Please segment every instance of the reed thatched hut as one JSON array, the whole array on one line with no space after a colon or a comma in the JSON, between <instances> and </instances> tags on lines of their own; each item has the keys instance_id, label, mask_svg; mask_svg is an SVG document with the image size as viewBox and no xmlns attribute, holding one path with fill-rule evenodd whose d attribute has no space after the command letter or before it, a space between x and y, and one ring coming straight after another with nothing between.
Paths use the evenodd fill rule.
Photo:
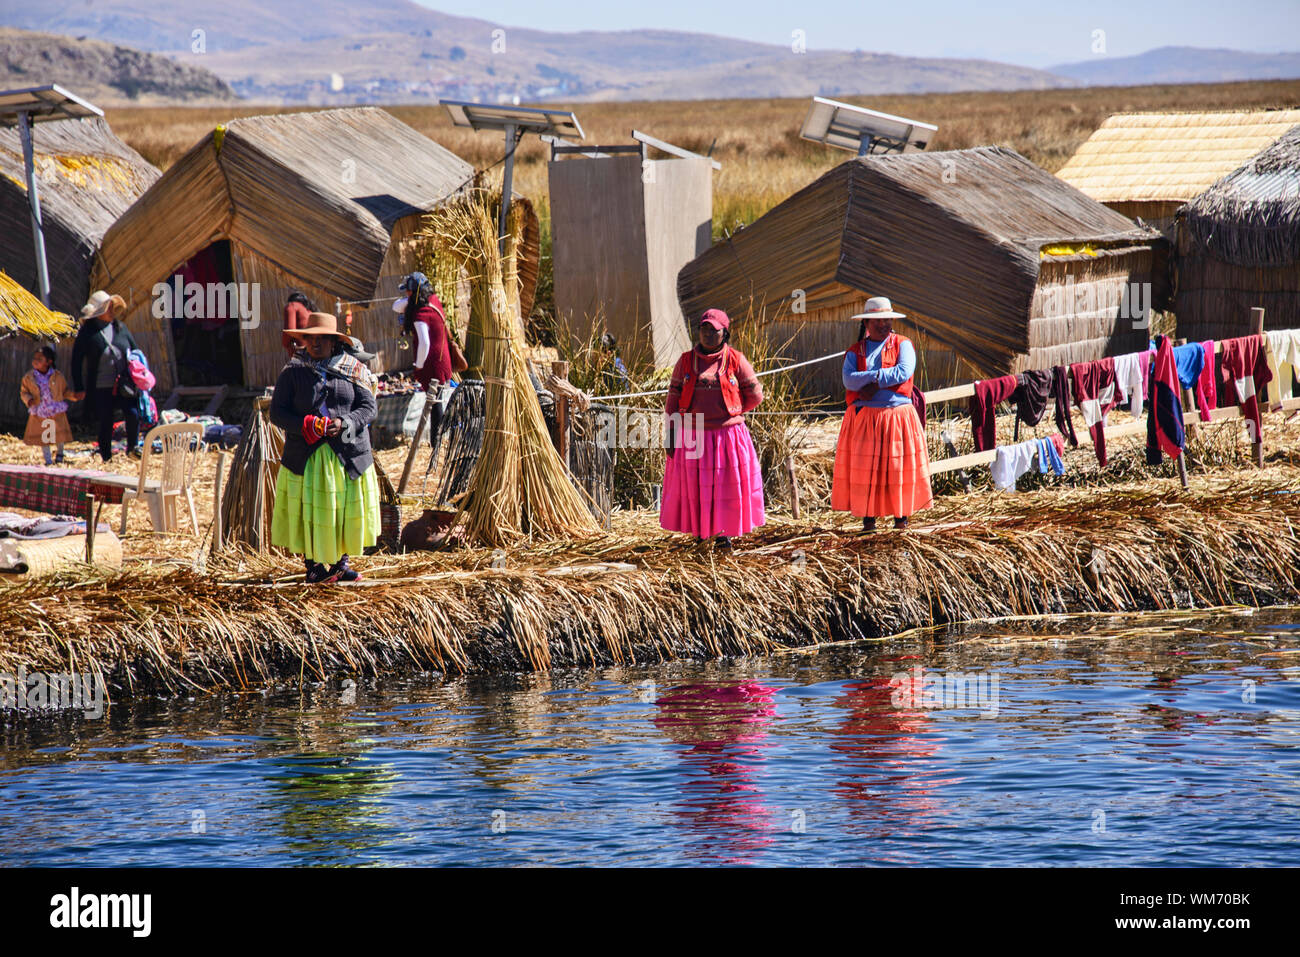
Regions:
<instances>
[{"instance_id":1,"label":"reed thatched hut","mask_svg":"<svg viewBox=\"0 0 1300 957\"><path fill-rule=\"evenodd\" d=\"M113 222L159 178L159 171L117 137L103 118L92 118L37 124L33 137L34 167L38 179L52 309L75 316L88 297L93 261L104 235ZM17 128L0 128L0 245L0 270L34 294L38 291L22 146ZM33 341L22 337L0 341L0 382L16 384L28 368ZM16 390L0 404L0 418L7 420L27 414L17 399ZM57 348L65 368L71 349L71 339Z\"/></svg>"},{"instance_id":2,"label":"reed thatched hut","mask_svg":"<svg viewBox=\"0 0 1300 957\"><path fill-rule=\"evenodd\" d=\"M713 306L767 321L775 344L791 341L784 353L794 359L810 359L844 349L855 339L859 323L850 319L868 296L885 295L910 318L896 325L915 339L921 352L919 380L927 388L1131 351L1146 343L1144 313L1164 242L1158 235L1094 201L1007 148L983 147L959 151L859 157L839 165L688 265L679 273L678 290L687 317ZM801 384L818 395L842 394L837 363L830 361L813 366Z\"/></svg>"},{"instance_id":3,"label":"reed thatched hut","mask_svg":"<svg viewBox=\"0 0 1300 957\"><path fill-rule=\"evenodd\" d=\"M1129 217L1137 218L1169 234L1177 210L1300 122L1300 109L1267 111L1188 113L1141 113L1111 115L1056 174L1092 198Z\"/></svg>"},{"instance_id":4,"label":"reed thatched hut","mask_svg":"<svg viewBox=\"0 0 1300 957\"><path fill-rule=\"evenodd\" d=\"M315 300L319 308L334 312L337 300L355 302L352 331L375 355L375 372L409 367L414 352L399 350L398 325L389 302L363 303L376 298L392 299L401 276L419 266L419 218L470 187L473 171L468 163L378 108L353 108L242 118L216 128L178 160L106 234L96 266L95 285L123 295L129 303L127 322L149 355L161 386L238 384L257 389L272 385L285 360L280 336L282 308L288 293L296 288ZM182 303L152 295L157 283L174 283L176 275L219 293L200 308L187 308L185 315L166 316ZM255 316L233 317L222 292L230 282L254 307ZM534 251L520 278L530 304L538 257Z\"/></svg>"},{"instance_id":5,"label":"reed thatched hut","mask_svg":"<svg viewBox=\"0 0 1300 957\"><path fill-rule=\"evenodd\" d=\"M1250 334L1250 308L1264 306L1266 329L1300 328L1300 126L1296 127L1182 208L1176 218L1175 303L1179 335L1199 340L1227 338Z\"/></svg>"}]
</instances>

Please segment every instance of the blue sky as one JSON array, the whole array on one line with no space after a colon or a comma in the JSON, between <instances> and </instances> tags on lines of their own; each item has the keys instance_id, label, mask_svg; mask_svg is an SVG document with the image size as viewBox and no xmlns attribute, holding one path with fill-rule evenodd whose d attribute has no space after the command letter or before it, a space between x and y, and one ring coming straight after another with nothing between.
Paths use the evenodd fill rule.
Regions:
<instances>
[{"instance_id":1,"label":"blue sky","mask_svg":"<svg viewBox=\"0 0 1300 957\"><path fill-rule=\"evenodd\" d=\"M786 45L794 29L804 30L809 48L852 49L916 56L954 56L986 58L1037 67L1093 58L1093 31L1104 30L1107 55L1126 56L1162 46L1196 46L1272 52L1300 50L1300 0L1088 0L897 0L887 3L817 0L808 4L781 0L659 0L629 3L562 0L545 5L534 0L416 0L428 8L513 26L560 31L654 28L710 33Z\"/></svg>"}]
</instances>

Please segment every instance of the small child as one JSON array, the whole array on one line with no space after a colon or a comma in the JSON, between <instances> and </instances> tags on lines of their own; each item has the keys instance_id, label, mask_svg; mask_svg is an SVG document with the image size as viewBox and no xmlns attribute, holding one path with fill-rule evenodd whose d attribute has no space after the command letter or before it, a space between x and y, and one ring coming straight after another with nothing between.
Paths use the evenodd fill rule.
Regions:
<instances>
[{"instance_id":1,"label":"small child","mask_svg":"<svg viewBox=\"0 0 1300 957\"><path fill-rule=\"evenodd\" d=\"M67 393L67 383L63 375L55 368L56 354L52 346L46 345L35 350L31 360L32 370L23 377L20 388L20 397L30 413L24 437L24 444L42 446L45 465L62 464L64 460L64 446L72 437L66 413L69 404L65 397ZM57 445L57 455L51 453Z\"/></svg>"}]
</instances>

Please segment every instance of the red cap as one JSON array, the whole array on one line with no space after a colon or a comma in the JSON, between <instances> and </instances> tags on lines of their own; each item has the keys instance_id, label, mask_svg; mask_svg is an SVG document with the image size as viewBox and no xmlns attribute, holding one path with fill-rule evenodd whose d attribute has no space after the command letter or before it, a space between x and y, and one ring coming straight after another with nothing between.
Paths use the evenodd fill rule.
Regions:
<instances>
[{"instance_id":1,"label":"red cap","mask_svg":"<svg viewBox=\"0 0 1300 957\"><path fill-rule=\"evenodd\" d=\"M703 313L700 319L701 324L708 323L712 325L720 331L726 331L730 325L730 319L724 311L717 309L709 309Z\"/></svg>"}]
</instances>

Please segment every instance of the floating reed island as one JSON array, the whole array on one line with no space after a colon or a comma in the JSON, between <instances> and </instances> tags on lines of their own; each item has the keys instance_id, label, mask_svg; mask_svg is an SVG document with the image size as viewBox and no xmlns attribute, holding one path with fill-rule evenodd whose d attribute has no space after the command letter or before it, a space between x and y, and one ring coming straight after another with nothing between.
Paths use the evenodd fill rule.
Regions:
<instances>
[{"instance_id":1,"label":"floating reed island","mask_svg":"<svg viewBox=\"0 0 1300 957\"><path fill-rule=\"evenodd\" d=\"M658 531L647 512L617 531L562 543L371 557L363 585L326 590L304 585L288 558L222 555L205 570L138 569L111 576L38 579L6 588L0 604L6 638L0 642L0 672L92 670L105 675L111 698L227 689L252 690L279 683L432 671L448 675L754 655L826 643L881 638L917 628L1010 616L1300 603L1300 544L1296 532L1300 469L1273 467L1262 472L1208 477L1188 493L1169 480L1101 489L1054 490L1007 497L978 494L941 500L915 530L865 535L825 513L810 522L773 522L728 552Z\"/></svg>"}]
</instances>

